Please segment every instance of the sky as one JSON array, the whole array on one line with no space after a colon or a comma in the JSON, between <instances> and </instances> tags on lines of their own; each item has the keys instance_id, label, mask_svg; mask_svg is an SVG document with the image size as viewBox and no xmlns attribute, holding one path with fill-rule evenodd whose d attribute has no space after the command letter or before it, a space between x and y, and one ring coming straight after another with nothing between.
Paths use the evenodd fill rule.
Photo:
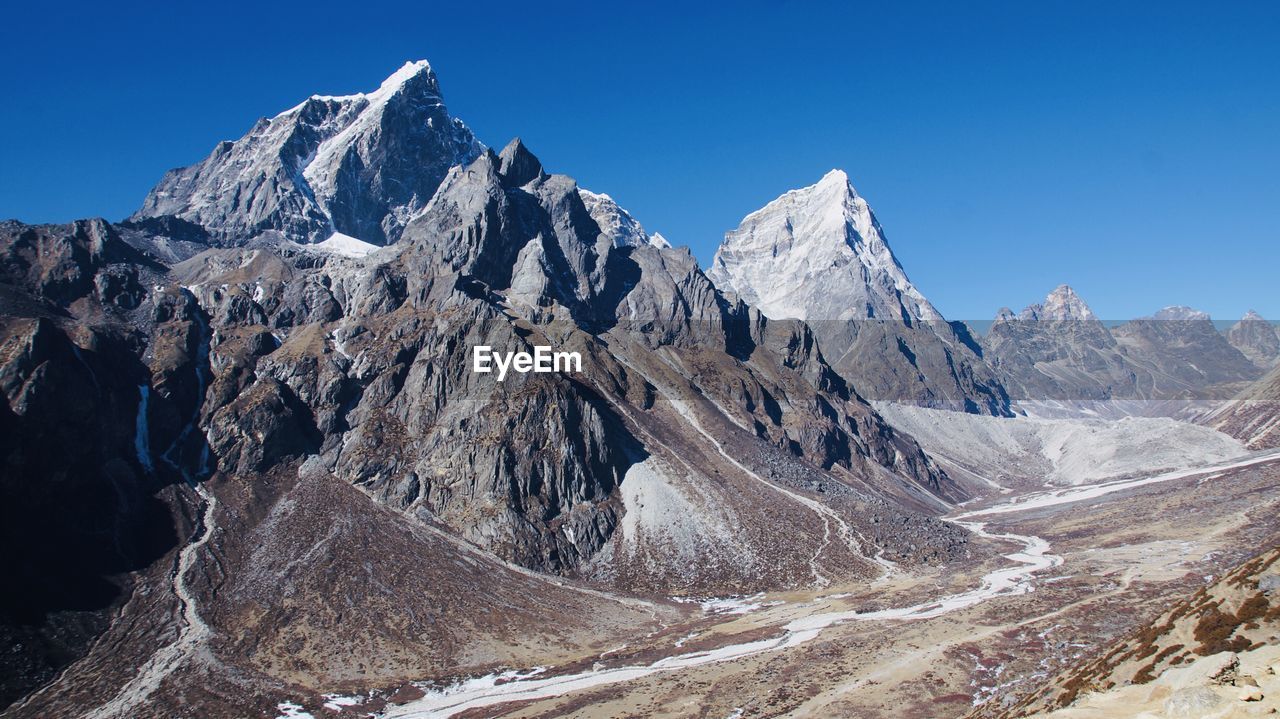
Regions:
<instances>
[{"instance_id":1,"label":"sky","mask_svg":"<svg viewBox=\"0 0 1280 719\"><path fill-rule=\"evenodd\" d=\"M726 5L490 2L336 3L314 0L304 3L20 3L7 8L0 46L0 217L48 223L88 216L126 217L166 169L198 162L221 140L241 137L258 117L274 115L310 95L368 91L407 60L427 58L438 73L448 107L492 147L520 135L550 171L573 175L583 187L612 195L645 225L709 263L725 231L785 190L812 184L831 168L844 168L874 209L896 254L917 286L951 319L987 320L1003 305L1019 309L1068 282L1106 319L1144 316L1167 304L1188 304L1230 320L1250 308L1280 320L1280 229L1280 2L1092 2L843 3L775 2Z\"/></svg>"}]
</instances>

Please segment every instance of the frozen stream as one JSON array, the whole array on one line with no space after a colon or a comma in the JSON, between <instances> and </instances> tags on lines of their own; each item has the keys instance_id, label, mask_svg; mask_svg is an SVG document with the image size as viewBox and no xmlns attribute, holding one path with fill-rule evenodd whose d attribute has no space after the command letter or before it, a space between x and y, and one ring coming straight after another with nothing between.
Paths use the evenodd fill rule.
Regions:
<instances>
[{"instance_id":1,"label":"frozen stream","mask_svg":"<svg viewBox=\"0 0 1280 719\"><path fill-rule=\"evenodd\" d=\"M1040 537L987 532L984 524L975 518L1054 506L1093 498L1146 485L1249 466L1280 459L1280 451L1273 451L1205 467L1168 472L1138 479L1077 486L1068 489L1039 492L986 508L950 516L949 520L985 538L1017 544L1020 549L1004 556L1012 564L984 575L978 588L910 606L870 612L825 612L797 619L785 625L780 636L704 651L676 654L645 665L604 668L560 676L543 676L541 670L477 678L428 694L420 699L392 709L383 715L387 719L431 719L449 717L466 710L508 702L536 700L667 672L673 672L792 647L808 642L833 625L853 621L913 620L933 618L995 598L1030 592L1035 573L1062 563L1062 558L1050 553L1050 544Z\"/></svg>"}]
</instances>

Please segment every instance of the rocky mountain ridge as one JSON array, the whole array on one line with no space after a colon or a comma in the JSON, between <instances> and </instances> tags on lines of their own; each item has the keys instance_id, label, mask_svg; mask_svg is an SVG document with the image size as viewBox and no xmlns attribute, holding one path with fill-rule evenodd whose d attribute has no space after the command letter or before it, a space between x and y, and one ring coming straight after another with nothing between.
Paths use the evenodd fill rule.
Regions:
<instances>
[{"instance_id":1,"label":"rocky mountain ridge","mask_svg":"<svg viewBox=\"0 0 1280 719\"><path fill-rule=\"evenodd\" d=\"M1226 334L1228 342L1259 367L1268 369L1280 363L1280 329L1253 310L1248 310L1239 321L1230 327Z\"/></svg>"},{"instance_id":2,"label":"rocky mountain ridge","mask_svg":"<svg viewBox=\"0 0 1280 719\"><path fill-rule=\"evenodd\" d=\"M1151 316L1108 328L1071 287L1062 284L1047 296L1044 303L1031 305L1017 314L1003 308L982 340L986 358L995 369L1014 399L1024 402L1138 401L1228 399L1261 372L1217 330L1207 314L1187 307L1167 307Z\"/></svg>"},{"instance_id":3,"label":"rocky mountain ridge","mask_svg":"<svg viewBox=\"0 0 1280 719\"><path fill-rule=\"evenodd\" d=\"M426 66L409 66L369 97L311 98L190 169L168 174L130 222L0 227L0 304L5 318L0 383L5 389L3 460L18 472L6 473L4 556L17 558L0 625L23 649L6 659L8 700L61 675L59 688L28 697L13 716L180 714L290 682L326 686L342 679L351 646L317 640L320 631L359 637L383 681L484 666L533 641L538 627L563 623L562 611L633 615L616 593L724 595L875 577L886 562L933 563L970 551L967 534L936 516L967 496L909 437L894 431L826 361L808 325L770 318L717 290L689 252L654 241L621 209L544 166L518 139L496 154L433 124L390 122L437 96ZM471 348L482 344L506 351L547 345L583 354L582 373L517 375L504 381L470 371ZM447 571L459 562L475 568L472 583L513 606L520 628L476 616ZM406 146L436 153L412 195L384 194L398 167L377 158ZM389 248L339 252L321 239L329 231ZM360 541L385 542L395 553L375 563L354 550ZM66 535L42 554L23 549L36 530ZM406 587L402 564L419 567L428 589ZM518 595L545 583L550 600L521 604ZM557 576L592 587L587 600L562 588ZM282 595L259 591L270 578L291 577ZM56 574L44 571L64 554L81 557ZM326 584L317 602L294 593ZM85 426L64 421L72 407ZM124 655L139 672L124 676Z\"/></svg>"}]
</instances>

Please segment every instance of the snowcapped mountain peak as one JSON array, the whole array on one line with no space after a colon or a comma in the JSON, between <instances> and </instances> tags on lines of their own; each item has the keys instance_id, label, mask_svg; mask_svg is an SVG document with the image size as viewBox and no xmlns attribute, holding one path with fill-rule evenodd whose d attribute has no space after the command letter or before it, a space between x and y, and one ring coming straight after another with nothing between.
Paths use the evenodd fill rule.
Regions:
<instances>
[{"instance_id":1,"label":"snowcapped mountain peak","mask_svg":"<svg viewBox=\"0 0 1280 719\"><path fill-rule=\"evenodd\" d=\"M827 172L819 182L818 185L833 185L852 190L851 182L847 173L843 169L836 168Z\"/></svg>"},{"instance_id":2,"label":"snowcapped mountain peak","mask_svg":"<svg viewBox=\"0 0 1280 719\"><path fill-rule=\"evenodd\" d=\"M429 62L425 60L408 61L400 68L382 82L377 94L393 94L412 80L421 77L428 78L432 85L436 85L436 79Z\"/></svg>"},{"instance_id":3,"label":"snowcapped mountain peak","mask_svg":"<svg viewBox=\"0 0 1280 719\"><path fill-rule=\"evenodd\" d=\"M383 105L392 98L407 90L417 94L439 99L439 89L436 77L429 63L425 60L407 62L384 80L375 91L345 95L335 95L313 94L300 103L271 118L271 122L296 115L305 110L314 103L345 105L360 105L364 108Z\"/></svg>"},{"instance_id":4,"label":"snowcapped mountain peak","mask_svg":"<svg viewBox=\"0 0 1280 719\"><path fill-rule=\"evenodd\" d=\"M615 247L631 246L636 247L650 245L661 248L671 246L660 234L649 235L638 221L608 194L592 192L584 188L578 188L578 193L593 220L597 223L603 235L608 238Z\"/></svg>"},{"instance_id":5,"label":"snowcapped mountain peak","mask_svg":"<svg viewBox=\"0 0 1280 719\"><path fill-rule=\"evenodd\" d=\"M336 233L381 246L396 241L406 223L425 206L451 166L469 164L484 149L466 126L448 115L434 72L426 61L406 62L371 92L340 96L315 95L271 119L260 121L238 141L220 143L203 163L169 172L147 197L134 219L171 215L199 224L217 241L237 245L264 233L276 233L286 240L310 243L323 241Z\"/></svg>"},{"instance_id":6,"label":"snowcapped mountain peak","mask_svg":"<svg viewBox=\"0 0 1280 719\"><path fill-rule=\"evenodd\" d=\"M1253 309L1249 309L1242 317L1240 321L1244 322L1261 321L1266 322L1265 318Z\"/></svg>"},{"instance_id":7,"label":"snowcapped mountain peak","mask_svg":"<svg viewBox=\"0 0 1280 719\"><path fill-rule=\"evenodd\" d=\"M726 234L708 274L721 289L731 290L772 318L848 320L852 319L941 320L941 315L911 283L890 249L868 203L857 194L843 169L827 172L817 184L784 193L764 207L746 216L738 228Z\"/></svg>"}]
</instances>

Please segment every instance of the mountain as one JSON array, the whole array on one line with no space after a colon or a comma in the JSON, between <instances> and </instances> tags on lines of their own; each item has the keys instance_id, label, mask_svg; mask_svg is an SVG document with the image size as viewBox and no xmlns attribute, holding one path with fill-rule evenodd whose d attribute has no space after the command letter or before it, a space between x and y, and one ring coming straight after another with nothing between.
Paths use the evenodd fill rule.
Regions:
<instances>
[{"instance_id":1,"label":"mountain","mask_svg":"<svg viewBox=\"0 0 1280 719\"><path fill-rule=\"evenodd\" d=\"M1052 291L1042 304L1032 304L1016 314L1002 308L983 340L986 358L1002 379L1012 398L1019 400L1095 400L1135 396L1137 388L1137 375L1118 343L1081 297L1065 283Z\"/></svg>"},{"instance_id":2,"label":"mountain","mask_svg":"<svg viewBox=\"0 0 1280 719\"><path fill-rule=\"evenodd\" d=\"M949 323L910 281L885 240L880 226L865 199L857 194L844 171L832 170L813 186L790 191L745 217L737 229L726 234L707 276L719 286L774 319L791 318L803 320L812 327L833 367L871 399L921 402L995 414L1008 413L1005 392L981 357L981 349L963 325Z\"/></svg>"},{"instance_id":3,"label":"mountain","mask_svg":"<svg viewBox=\"0 0 1280 719\"><path fill-rule=\"evenodd\" d=\"M208 158L196 165L170 171L147 196L133 222L169 215L198 224L222 245L240 245L268 233L299 242L319 242L339 233L381 246L396 241L407 222L427 204L450 167L474 160L483 148L464 124L448 115L434 71L424 62L407 63L372 92L343 96L315 95L281 114L259 120L241 140L219 143Z\"/></svg>"},{"instance_id":4,"label":"mountain","mask_svg":"<svg viewBox=\"0 0 1280 719\"><path fill-rule=\"evenodd\" d=\"M1183 306L1165 307L1150 317L1133 320L1111 330L1112 334L1139 371L1145 370L1150 378L1139 385L1139 392L1148 397L1165 397L1178 396L1212 398L1225 398L1234 395L1240 385L1260 378L1261 371L1230 343L1214 325L1208 314Z\"/></svg>"},{"instance_id":5,"label":"mountain","mask_svg":"<svg viewBox=\"0 0 1280 719\"><path fill-rule=\"evenodd\" d=\"M1237 438L1253 449L1262 449L1280 447L1280 366L1271 370L1266 376L1249 386L1232 400L1208 415L1201 422Z\"/></svg>"},{"instance_id":6,"label":"mountain","mask_svg":"<svg viewBox=\"0 0 1280 719\"><path fill-rule=\"evenodd\" d=\"M1280 361L1280 330L1253 310L1249 310L1241 319L1229 329L1226 335L1229 343L1257 365L1265 369L1276 366Z\"/></svg>"},{"instance_id":7,"label":"mountain","mask_svg":"<svg viewBox=\"0 0 1280 719\"><path fill-rule=\"evenodd\" d=\"M50 226L0 224L0 447L5 585L0 594L0 631L15 649L3 657L6 702L47 684L9 709L8 716L241 716L270 711L278 700L342 685L383 686L476 673L610 648L658 630L682 609L632 596L720 596L874 579L888 564L936 563L973 552L967 532L937 517L968 496L909 436L895 431L826 359L809 325L773 318L719 291L688 251L653 240L615 203L551 172L517 139L495 154L446 116L426 63L413 63L366 96L314 97L220 149L200 166L166 175L134 219L118 225L96 220ZM503 352L548 347L580 354L578 371L497 375L472 370L476 346Z\"/></svg>"},{"instance_id":8,"label":"mountain","mask_svg":"<svg viewBox=\"0 0 1280 719\"><path fill-rule=\"evenodd\" d=\"M1206 576L1204 585L1169 603L1165 610L1128 634L1050 674L1041 688L1006 705L977 708L965 717L1001 719L1032 717L1071 719L1082 717L1237 717L1274 714L1275 674L1271 668L1278 657L1272 637L1280 627L1275 588L1280 575L1275 574L1280 549L1265 547L1261 553L1231 569L1220 577ZM1264 696L1263 685L1269 705L1260 705Z\"/></svg>"},{"instance_id":9,"label":"mountain","mask_svg":"<svg viewBox=\"0 0 1280 719\"><path fill-rule=\"evenodd\" d=\"M1063 284L1048 295L1043 303L1031 305L1017 314L1002 308L984 339L985 356L1015 400L1022 402L1070 403L1119 400L1153 402L1156 412L1174 411L1159 402L1222 399L1232 396L1261 373L1214 326L1208 314L1183 306L1167 307L1151 316L1108 329L1074 290Z\"/></svg>"}]
</instances>

